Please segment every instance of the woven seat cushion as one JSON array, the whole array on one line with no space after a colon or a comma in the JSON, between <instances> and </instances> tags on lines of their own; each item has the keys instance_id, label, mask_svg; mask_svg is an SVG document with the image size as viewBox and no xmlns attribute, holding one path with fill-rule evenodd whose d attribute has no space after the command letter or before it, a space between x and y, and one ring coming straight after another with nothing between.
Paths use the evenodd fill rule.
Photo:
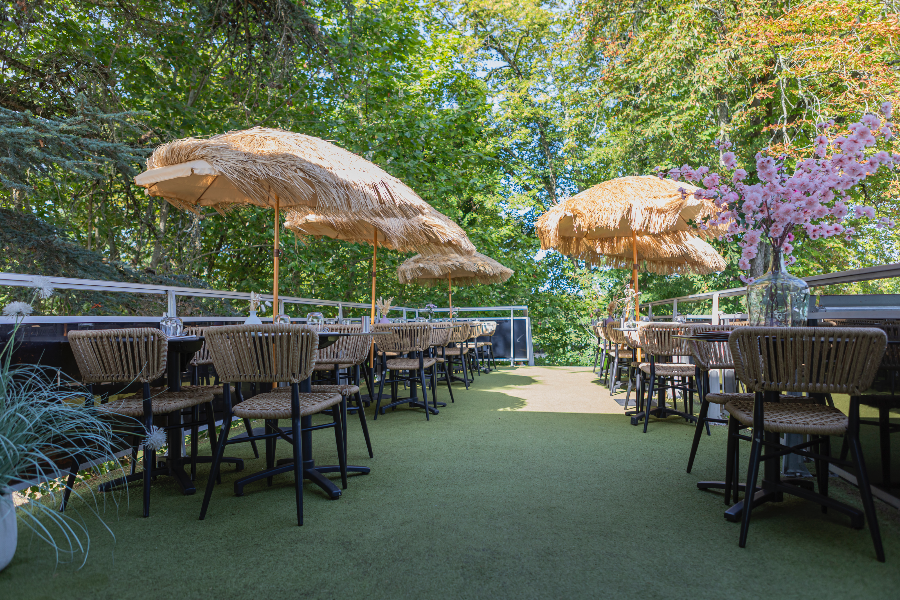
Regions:
<instances>
[{"instance_id":1,"label":"woven seat cushion","mask_svg":"<svg viewBox=\"0 0 900 600\"><path fill-rule=\"evenodd\" d=\"M336 393L348 396L358 393L360 389L358 386L350 384L343 384L339 385L311 385L311 393ZM272 393L289 393L291 389L289 386L274 388Z\"/></svg>"},{"instance_id":2,"label":"woven seat cushion","mask_svg":"<svg viewBox=\"0 0 900 600\"><path fill-rule=\"evenodd\" d=\"M477 345L477 347L492 346L492 342L478 342Z\"/></svg>"},{"instance_id":3,"label":"woven seat cushion","mask_svg":"<svg viewBox=\"0 0 900 600\"><path fill-rule=\"evenodd\" d=\"M344 384L340 385L315 385L311 386L311 391L314 393L337 393L346 396L354 395L360 392L360 388L358 386L349 384Z\"/></svg>"},{"instance_id":4,"label":"woven seat cushion","mask_svg":"<svg viewBox=\"0 0 900 600\"><path fill-rule=\"evenodd\" d=\"M848 418L838 409L819 404L775 402L770 402L765 404L764 417L764 429L770 432L836 436L845 434L848 424ZM725 405L726 411L743 425L753 426L754 401L732 400Z\"/></svg>"},{"instance_id":5,"label":"woven seat cushion","mask_svg":"<svg viewBox=\"0 0 900 600\"><path fill-rule=\"evenodd\" d=\"M464 354L468 354L469 348L467 347L461 348L455 347L457 348L445 348L443 352L444 356L460 356L460 353Z\"/></svg>"},{"instance_id":6,"label":"woven seat cushion","mask_svg":"<svg viewBox=\"0 0 900 600\"><path fill-rule=\"evenodd\" d=\"M350 367L354 365L344 363L340 364L332 363L321 363L321 364L317 362L314 366L314 371L334 371L335 367L342 369Z\"/></svg>"},{"instance_id":7,"label":"woven seat cushion","mask_svg":"<svg viewBox=\"0 0 900 600\"><path fill-rule=\"evenodd\" d=\"M201 404L213 401L213 393L193 394L177 392L166 392L152 396L151 402L153 415L163 415L172 413ZM99 405L98 410L131 417L144 417L142 396L135 396Z\"/></svg>"},{"instance_id":8,"label":"woven seat cushion","mask_svg":"<svg viewBox=\"0 0 900 600\"><path fill-rule=\"evenodd\" d=\"M420 366L419 359L391 359L386 362L387 368L391 370L418 370ZM422 367L427 368L433 366L437 361L433 358L424 358L422 362Z\"/></svg>"},{"instance_id":9,"label":"woven seat cushion","mask_svg":"<svg viewBox=\"0 0 900 600\"><path fill-rule=\"evenodd\" d=\"M745 401L754 402L754 394L750 393L708 393L705 397L708 402L718 404L724 405L733 400L738 401ZM801 404L816 403L816 399L808 397L789 396L791 395L780 395L779 401L789 403Z\"/></svg>"},{"instance_id":10,"label":"woven seat cushion","mask_svg":"<svg viewBox=\"0 0 900 600\"><path fill-rule=\"evenodd\" d=\"M291 395L280 390L283 389L289 392L291 388L279 388L278 391L257 395L238 404L233 408L233 413L236 417L254 419L291 419ZM300 393L300 417L316 414L341 402L341 395L334 393Z\"/></svg>"},{"instance_id":11,"label":"woven seat cushion","mask_svg":"<svg viewBox=\"0 0 900 600\"><path fill-rule=\"evenodd\" d=\"M618 358L623 359L632 359L632 350L620 349L618 352ZM611 349L606 351L605 353L611 357L615 357L616 353Z\"/></svg>"},{"instance_id":12,"label":"woven seat cushion","mask_svg":"<svg viewBox=\"0 0 900 600\"><path fill-rule=\"evenodd\" d=\"M677 376L686 377L695 375L695 365L674 363L656 363L655 368L655 372L657 376ZM642 372L650 374L650 363L640 363L639 368Z\"/></svg>"}]
</instances>

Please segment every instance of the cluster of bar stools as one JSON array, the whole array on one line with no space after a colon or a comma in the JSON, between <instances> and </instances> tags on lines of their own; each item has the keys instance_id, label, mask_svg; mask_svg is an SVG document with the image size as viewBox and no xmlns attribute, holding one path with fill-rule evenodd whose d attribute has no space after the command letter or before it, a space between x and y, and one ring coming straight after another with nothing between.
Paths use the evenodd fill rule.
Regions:
<instances>
[{"instance_id":1,"label":"cluster of bar stools","mask_svg":"<svg viewBox=\"0 0 900 600\"><path fill-rule=\"evenodd\" d=\"M223 463L233 462L237 470L243 469L244 460L225 457L226 448L238 443L265 444L265 469L234 482L235 495L242 496L245 485L265 479L271 487L275 475L293 472L298 525L303 523L303 479L313 480L333 499L343 492L323 474L339 472L343 490L347 488L347 471L368 472L368 467L347 466L347 428L348 398L355 403L350 412L358 412L370 457L372 450L359 393L359 374L325 385L311 386L311 377L316 369L320 331L303 325L277 324L211 327L188 333L201 334L204 344L192 359L192 385L181 387L181 366L168 361L169 346L174 342L159 330L150 328L72 331L67 335L90 401L117 423L132 451L132 474L101 486L104 491L143 480L143 515L149 517L151 480L163 475L175 476L186 495L194 492L197 462L212 462L199 518L205 518ZM373 336L345 331L352 341L319 358L335 373L362 364ZM319 466L311 459L312 431L331 428L334 432L339 465ZM198 435L201 425L207 428L213 456L198 456ZM211 365L220 385L199 384L198 366ZM150 447L158 427L166 434L167 456L156 456L161 446ZM292 457L276 461L276 443L280 440L290 445ZM184 429L191 429L191 455L181 457ZM242 421L247 431L232 435L233 421ZM138 450L143 446L143 473L136 473ZM331 421L313 424L313 415L327 415ZM137 384L138 395L115 399L130 391ZM101 389L118 389L111 394L94 395ZM262 421L265 427L253 429L252 421ZM191 466L190 478L182 469L188 462Z\"/></svg>"},{"instance_id":2,"label":"cluster of bar stools","mask_svg":"<svg viewBox=\"0 0 900 600\"><path fill-rule=\"evenodd\" d=\"M455 402L452 383L462 382L468 390L475 377L493 371L496 366L491 338L496 330L496 322L466 321L446 322L412 322L376 324L373 330L381 334L377 336L370 390L377 390L377 396L372 397L375 404L375 419L391 410L404 406L423 410L427 421L447 404L437 400L437 389L446 384L451 403ZM406 389L407 395L400 395Z\"/></svg>"},{"instance_id":3,"label":"cluster of bar stools","mask_svg":"<svg viewBox=\"0 0 900 600\"><path fill-rule=\"evenodd\" d=\"M896 371L891 350L900 347L900 334L883 323L877 327L734 327L694 326L681 337L690 340L689 350L694 358L701 405L688 460L688 473L693 467L700 440L709 430L708 408L713 404L723 405L727 415L728 431L723 482L697 482L698 489L723 489L727 519L741 524L738 539L740 548L747 544L752 511L766 502L780 502L787 493L820 505L822 512L833 511L848 517L851 527L861 529L867 524L879 562L885 559L871 487L859 437L861 404L895 401L894 389L886 394L873 393L872 387L879 370ZM863 508L862 512L829 496L830 465L853 469ZM780 460L791 453L814 462L815 478L782 476ZM709 370L733 368L737 379L745 390L725 393L710 390ZM738 482L740 442L750 442L747 482ZM836 393L850 396L849 410L846 414L834 406L833 397ZM832 437L842 437L844 449L837 457L831 450ZM763 482L758 485L761 470Z\"/></svg>"}]
</instances>

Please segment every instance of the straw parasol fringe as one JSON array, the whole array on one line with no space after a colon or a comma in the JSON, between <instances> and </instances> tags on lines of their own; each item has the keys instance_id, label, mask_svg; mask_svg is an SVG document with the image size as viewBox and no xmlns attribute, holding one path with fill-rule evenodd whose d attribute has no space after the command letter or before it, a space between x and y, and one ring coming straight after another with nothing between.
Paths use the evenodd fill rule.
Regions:
<instances>
[{"instance_id":1,"label":"straw parasol fringe","mask_svg":"<svg viewBox=\"0 0 900 600\"><path fill-rule=\"evenodd\" d=\"M708 200L695 198L693 193L698 187L652 176L630 176L603 182L562 202L543 214L537 221L536 230L543 249L559 248L565 238L590 238L600 236L595 232L602 231L604 236L617 231L623 236L629 236L632 231L651 234L679 230L693 230L688 224L688 220L700 221L717 213L716 205ZM711 227L706 230L694 230L697 235L707 238L719 237L723 232L722 227Z\"/></svg>"},{"instance_id":2,"label":"straw parasol fringe","mask_svg":"<svg viewBox=\"0 0 900 600\"><path fill-rule=\"evenodd\" d=\"M454 222L429 206L425 213L408 218L365 216L354 213L339 213L328 210L314 210L303 207L291 209L286 217L285 226L300 237L312 237L318 239L325 237L354 242L372 243L374 238L373 229L377 230L379 245L396 251L439 255L456 254L470 254L475 252L475 248L463 230Z\"/></svg>"},{"instance_id":3,"label":"straw parasol fringe","mask_svg":"<svg viewBox=\"0 0 900 600\"><path fill-rule=\"evenodd\" d=\"M271 207L278 196L282 207L303 206L333 211L354 211L378 217L403 216L413 217L426 213L429 206L401 181L359 156L321 139L281 130L257 127L249 130L233 131L206 139L188 138L174 141L158 147L147 161L148 170L199 160L206 161L247 197L247 203ZM175 206L196 212L202 203L202 197L195 202L175 201ZM228 210L232 205L207 204L220 212ZM152 185L148 192L156 196Z\"/></svg>"},{"instance_id":4,"label":"straw parasol fringe","mask_svg":"<svg viewBox=\"0 0 900 600\"><path fill-rule=\"evenodd\" d=\"M708 274L726 269L726 262L710 244L688 233L680 231L657 235L636 235L632 238L621 238L581 239L564 238L565 242L556 248L562 253L595 265L616 268L632 268L634 261L634 242L636 241L639 266L643 264L644 270L659 274Z\"/></svg>"},{"instance_id":5,"label":"straw parasol fringe","mask_svg":"<svg viewBox=\"0 0 900 600\"><path fill-rule=\"evenodd\" d=\"M416 283L432 287L442 285L448 282L448 277L452 278L452 284L463 286L498 283L506 282L515 272L498 262L480 253L469 256L454 255L436 256L429 256L417 255L403 262L398 269L398 278L401 284Z\"/></svg>"}]
</instances>

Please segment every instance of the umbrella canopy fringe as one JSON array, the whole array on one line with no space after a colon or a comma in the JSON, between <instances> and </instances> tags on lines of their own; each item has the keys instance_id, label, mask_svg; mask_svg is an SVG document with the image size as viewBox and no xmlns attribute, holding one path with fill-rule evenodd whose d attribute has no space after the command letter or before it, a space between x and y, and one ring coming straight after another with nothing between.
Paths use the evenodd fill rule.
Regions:
<instances>
[{"instance_id":1,"label":"umbrella canopy fringe","mask_svg":"<svg viewBox=\"0 0 900 600\"><path fill-rule=\"evenodd\" d=\"M417 255L405 261L398 269L398 278L401 284L416 283L430 287L448 285L447 277L452 275L452 284L462 286L488 284L505 282L514 274L513 270L482 254L476 253L468 256L455 255L435 256Z\"/></svg>"},{"instance_id":2,"label":"umbrella canopy fringe","mask_svg":"<svg viewBox=\"0 0 900 600\"><path fill-rule=\"evenodd\" d=\"M147 161L147 170L198 160L206 161L254 203L270 207L278 196L283 207L300 206L338 211L364 212L374 216L396 216L398 208L406 216L412 217L425 213L429 206L401 181L365 159L321 139L282 130L256 127L248 130L227 132L207 139L191 138L176 140L158 147Z\"/></svg>"}]
</instances>

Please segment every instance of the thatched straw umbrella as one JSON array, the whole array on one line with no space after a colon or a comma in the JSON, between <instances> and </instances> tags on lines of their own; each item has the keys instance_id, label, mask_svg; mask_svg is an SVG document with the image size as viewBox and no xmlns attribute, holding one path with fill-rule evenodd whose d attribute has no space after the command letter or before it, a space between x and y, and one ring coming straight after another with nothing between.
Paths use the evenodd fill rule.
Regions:
<instances>
[{"instance_id":1,"label":"thatched straw umbrella","mask_svg":"<svg viewBox=\"0 0 900 600\"><path fill-rule=\"evenodd\" d=\"M661 274L686 274L691 273L704 275L724 270L727 265L726 261L710 244L687 232L674 232L657 235L637 235L633 237L611 238L584 241L578 254L570 255L591 264L616 268L633 268L635 262L634 255L638 256L638 265L643 271Z\"/></svg>"},{"instance_id":2,"label":"thatched straw umbrella","mask_svg":"<svg viewBox=\"0 0 900 600\"><path fill-rule=\"evenodd\" d=\"M310 209L328 217L351 214L375 220L408 220L414 222L433 209L407 186L372 163L346 150L318 138L276 129L254 128L219 135L206 139L189 138L174 141L157 148L147 162L148 170L135 178L136 183L146 188L150 195L163 197L176 207L200 214L201 207L211 207L221 214L237 206L250 205L275 208L274 271L273 294L277 311L280 244L279 235L280 210L285 208ZM464 234L439 240L446 246L454 246L461 252L474 252L474 248ZM415 239L415 228L408 228L394 235L405 235L426 245L432 239L424 235Z\"/></svg>"},{"instance_id":3,"label":"thatched straw umbrella","mask_svg":"<svg viewBox=\"0 0 900 600\"><path fill-rule=\"evenodd\" d=\"M720 226L702 230L691 224L716 214L717 209L712 201L695 197L693 193L697 187L652 176L630 176L603 182L556 205L537 219L536 230L543 249L555 249L564 254L587 260L595 264L623 267L628 259L632 268L633 289L638 290L638 265L642 260L649 266L654 259L662 257L685 257L682 267L657 267L679 269L683 272L701 272L703 255L712 260L708 263L714 271L724 267L724 260L717 260L709 253L713 248L699 246L697 236L709 238L718 237L724 231ZM631 250L630 257L624 253Z\"/></svg>"},{"instance_id":4,"label":"thatched straw umbrella","mask_svg":"<svg viewBox=\"0 0 900 600\"><path fill-rule=\"evenodd\" d=\"M454 283L461 286L501 283L509 279L515 272L492 259L478 252L473 255L417 255L405 261L398 269L398 277L401 284L416 283L428 286L441 285L445 279L448 283L449 305L452 316L452 287Z\"/></svg>"}]
</instances>

